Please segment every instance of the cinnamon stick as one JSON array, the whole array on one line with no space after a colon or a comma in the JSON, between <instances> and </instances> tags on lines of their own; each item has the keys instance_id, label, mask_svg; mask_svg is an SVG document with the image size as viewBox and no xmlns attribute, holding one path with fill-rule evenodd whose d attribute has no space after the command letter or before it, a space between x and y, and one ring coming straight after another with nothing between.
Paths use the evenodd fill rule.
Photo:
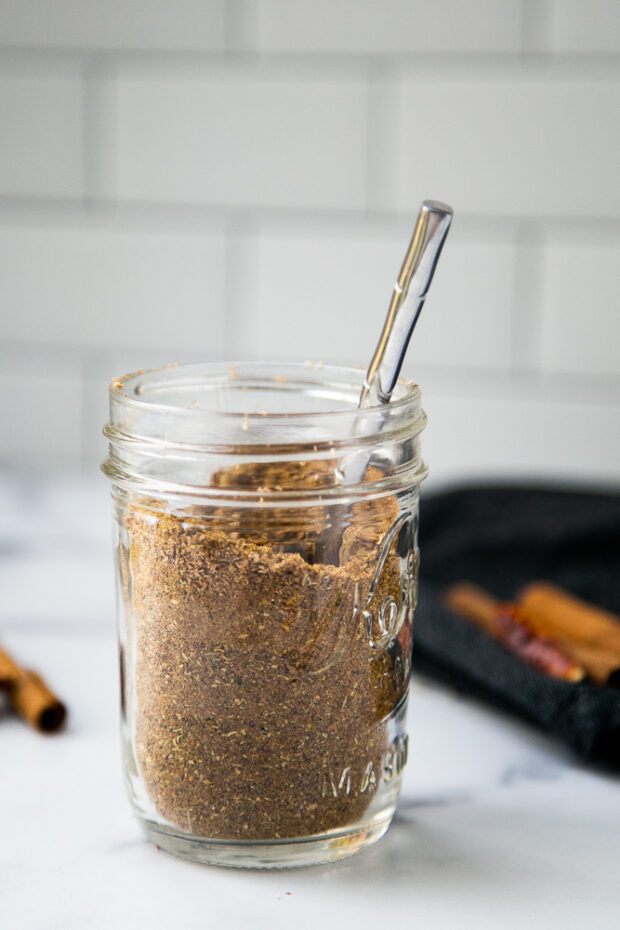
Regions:
<instances>
[{"instance_id":1,"label":"cinnamon stick","mask_svg":"<svg viewBox=\"0 0 620 930\"><path fill-rule=\"evenodd\" d=\"M500 601L473 584L462 583L449 589L445 598L447 605L482 628L508 649L528 664L540 671L553 677L573 683L582 680L585 676L584 669L571 653L561 647L559 643L548 637L539 634L531 627L519 609L514 605Z\"/></svg>"},{"instance_id":2,"label":"cinnamon stick","mask_svg":"<svg viewBox=\"0 0 620 930\"><path fill-rule=\"evenodd\" d=\"M7 692L10 705L18 714L40 732L52 733L60 729L66 717L66 709L64 705L50 689L38 673L21 668L5 651L0 648L0 687Z\"/></svg>"},{"instance_id":3,"label":"cinnamon stick","mask_svg":"<svg viewBox=\"0 0 620 930\"><path fill-rule=\"evenodd\" d=\"M528 586L519 595L518 606L529 623L539 634L551 636L570 650L586 669L589 676L595 681L602 684L617 684L620 680L620 619L611 613L584 601L553 585L543 582L537 582Z\"/></svg>"}]
</instances>

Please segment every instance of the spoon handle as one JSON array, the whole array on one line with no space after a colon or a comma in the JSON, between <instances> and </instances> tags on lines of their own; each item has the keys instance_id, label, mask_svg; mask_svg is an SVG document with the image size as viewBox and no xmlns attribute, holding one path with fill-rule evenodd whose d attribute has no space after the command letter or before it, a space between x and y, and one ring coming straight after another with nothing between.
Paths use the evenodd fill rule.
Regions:
<instances>
[{"instance_id":1,"label":"spoon handle","mask_svg":"<svg viewBox=\"0 0 620 930\"><path fill-rule=\"evenodd\" d=\"M410 339L426 298L441 251L453 217L451 206L432 200L425 200L422 204L415 229L394 288L388 312L381 335L368 369L359 402L360 408L389 402L400 372Z\"/></svg>"}]
</instances>

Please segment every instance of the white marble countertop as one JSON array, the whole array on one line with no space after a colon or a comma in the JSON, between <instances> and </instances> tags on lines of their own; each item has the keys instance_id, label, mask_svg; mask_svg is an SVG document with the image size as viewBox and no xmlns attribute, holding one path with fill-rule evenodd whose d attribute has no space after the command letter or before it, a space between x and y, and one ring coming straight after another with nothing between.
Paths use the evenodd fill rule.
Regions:
<instances>
[{"instance_id":1,"label":"white marble countertop","mask_svg":"<svg viewBox=\"0 0 620 930\"><path fill-rule=\"evenodd\" d=\"M337 865L284 872L245 872L203 867L177 860L147 845L131 815L121 779L117 703L117 673L107 491L103 480L34 481L5 476L0 482L0 638L19 660L41 670L70 706L69 727L60 735L42 738L8 715L0 715L0 926L17 930L88 930L96 928L219 928L263 930L351 926L359 930L401 926L453 930L457 928L592 928L602 930L620 927L620 780L578 766L566 752L528 727L423 681L415 682L409 722L411 750L400 808L388 835L371 849Z\"/></svg>"}]
</instances>

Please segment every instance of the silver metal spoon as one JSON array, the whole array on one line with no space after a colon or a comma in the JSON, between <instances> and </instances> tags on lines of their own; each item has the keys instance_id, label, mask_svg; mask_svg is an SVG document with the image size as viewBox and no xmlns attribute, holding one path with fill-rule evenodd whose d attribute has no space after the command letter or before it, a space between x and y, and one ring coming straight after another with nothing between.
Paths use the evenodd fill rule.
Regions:
<instances>
[{"instance_id":1,"label":"silver metal spoon","mask_svg":"<svg viewBox=\"0 0 620 930\"><path fill-rule=\"evenodd\" d=\"M354 427L354 435L362 435L365 431L364 409L388 404L396 384L412 334L427 296L437 263L453 217L453 209L446 204L426 199L421 206L415 229L394 288L383 329L368 369L359 400L360 413ZM351 454L341 462L338 471L338 482L345 485L357 484L363 479L369 462L365 452Z\"/></svg>"}]
</instances>

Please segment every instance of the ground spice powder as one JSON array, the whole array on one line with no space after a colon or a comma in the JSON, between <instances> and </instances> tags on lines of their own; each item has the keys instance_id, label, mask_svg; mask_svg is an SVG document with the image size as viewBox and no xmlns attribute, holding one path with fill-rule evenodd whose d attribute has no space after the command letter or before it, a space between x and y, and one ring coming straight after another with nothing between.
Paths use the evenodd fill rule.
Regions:
<instances>
[{"instance_id":1,"label":"ground spice powder","mask_svg":"<svg viewBox=\"0 0 620 930\"><path fill-rule=\"evenodd\" d=\"M383 723L405 696L409 671L414 574L402 570L408 556L397 541L391 546L366 620L360 609L370 589L382 540L399 513L393 497L356 504L347 516L348 526L343 535L337 526L342 511L324 506L289 508L195 508L183 514L165 511L161 502L132 499L125 506L121 572L127 608L135 629L135 758L149 798L161 817L183 832L214 839L264 840L314 835L358 821L369 808L386 773L381 769L392 737ZM378 605L403 613L402 627L387 649L373 650L368 643ZM246 485L272 487L289 478L255 465L248 472ZM313 487L322 480L314 470L300 469L297 486ZM240 474L220 473L213 484L244 483ZM337 547L324 544L327 538L337 539ZM316 561L331 550L331 561Z\"/></svg>"}]
</instances>

